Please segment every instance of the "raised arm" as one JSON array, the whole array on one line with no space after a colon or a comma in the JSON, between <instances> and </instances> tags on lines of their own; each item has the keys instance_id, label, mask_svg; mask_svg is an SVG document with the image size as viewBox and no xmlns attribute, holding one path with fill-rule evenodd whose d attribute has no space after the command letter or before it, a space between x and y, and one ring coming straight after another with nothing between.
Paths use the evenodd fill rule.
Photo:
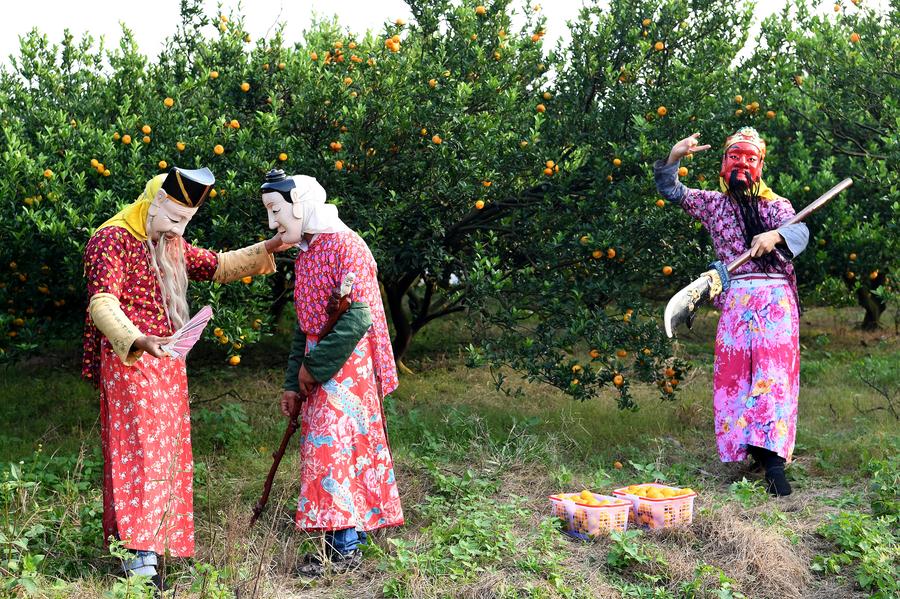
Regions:
<instances>
[{"instance_id":1,"label":"raised arm","mask_svg":"<svg viewBox=\"0 0 900 599\"><path fill-rule=\"evenodd\" d=\"M678 172L681 160L684 156L709 149L710 145L699 145L698 138L700 133L696 133L679 141L673 146L666 161L659 160L654 165L654 177L658 192L667 200L676 204L681 204L688 189L678 180Z\"/></svg>"},{"instance_id":2,"label":"raised arm","mask_svg":"<svg viewBox=\"0 0 900 599\"><path fill-rule=\"evenodd\" d=\"M670 165L678 162L687 155L707 150L712 147L708 144L700 145L698 141L700 133L698 132L677 142L671 149L667 162Z\"/></svg>"},{"instance_id":3,"label":"raised arm","mask_svg":"<svg viewBox=\"0 0 900 599\"><path fill-rule=\"evenodd\" d=\"M213 280L220 283L228 283L247 276L269 274L275 270L273 254L287 249L292 246L282 243L280 234L276 234L270 239L236 250L217 253L190 245L185 240L185 256L189 277L193 280Z\"/></svg>"}]
</instances>

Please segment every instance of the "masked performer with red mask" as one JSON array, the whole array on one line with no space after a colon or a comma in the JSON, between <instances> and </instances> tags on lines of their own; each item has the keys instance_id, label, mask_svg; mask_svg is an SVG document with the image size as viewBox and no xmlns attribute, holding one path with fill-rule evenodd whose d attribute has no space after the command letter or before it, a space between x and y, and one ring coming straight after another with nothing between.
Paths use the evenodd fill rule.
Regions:
<instances>
[{"instance_id":1,"label":"masked performer with red mask","mask_svg":"<svg viewBox=\"0 0 900 599\"><path fill-rule=\"evenodd\" d=\"M723 292L714 300L722 311L715 344L714 389L714 418L719 457L724 462L741 461L749 454L764 468L767 488L772 495L783 496L792 493L784 468L791 459L795 441L799 384L799 322L796 278L791 260L807 247L809 233L805 224L784 225L796 213L790 202L767 187L761 177L767 146L756 130L746 126L727 139L720 174L720 191L706 191L686 188L677 178L680 161L687 154L707 150L710 145L699 145L697 133L674 145L666 162L658 161L653 168L658 191L668 200L679 205L709 231L719 262L714 264L723 282ZM724 266L749 248L753 258L729 276Z\"/></svg>"},{"instance_id":2,"label":"masked performer with red mask","mask_svg":"<svg viewBox=\"0 0 900 599\"><path fill-rule=\"evenodd\" d=\"M100 420L104 465L104 536L117 538L138 556L125 564L126 575L149 575L159 587L163 585L156 568L159 553L180 557L193 555L192 459L185 359L171 359L162 349L169 336L190 319L186 294L188 280L212 280L223 283L275 270L271 253L285 248L279 236L236 251L217 253L190 245L183 237L184 229L207 196L215 180L208 169L191 170L173 169L148 181L140 197L98 228L86 245L84 263L89 302L85 326L83 376L100 388Z\"/></svg>"},{"instance_id":3,"label":"masked performer with red mask","mask_svg":"<svg viewBox=\"0 0 900 599\"><path fill-rule=\"evenodd\" d=\"M299 575L311 578L323 575L328 567L339 572L356 568L362 559L359 545L366 542L366 533L380 528L400 525L404 522L381 401L399 385L378 280L377 265L365 241L341 221L336 205L326 203L326 190L312 177L300 175L288 178L282 170L270 170L261 189L262 201L268 212L270 228L279 230L285 243L295 243L299 249L295 264L295 305L298 323L288 362L281 405L283 414L289 417L298 401L302 401L300 495L295 524L302 531L324 531L327 560L310 554L299 569ZM335 290L350 272L355 275L349 309L340 316L330 334L319 339L329 318L327 308Z\"/></svg>"}]
</instances>

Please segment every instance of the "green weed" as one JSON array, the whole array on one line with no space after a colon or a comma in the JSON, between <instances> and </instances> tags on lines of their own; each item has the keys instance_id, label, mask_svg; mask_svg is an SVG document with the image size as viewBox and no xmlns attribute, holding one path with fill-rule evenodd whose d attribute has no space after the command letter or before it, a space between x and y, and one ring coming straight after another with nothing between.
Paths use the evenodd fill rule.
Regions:
<instances>
[{"instance_id":1,"label":"green weed","mask_svg":"<svg viewBox=\"0 0 900 599\"><path fill-rule=\"evenodd\" d=\"M663 563L661 559L649 550L639 540L642 536L642 531L637 529L622 531L611 531L610 536L610 545L606 562L614 570L623 570L630 567L656 561Z\"/></svg>"},{"instance_id":2,"label":"green weed","mask_svg":"<svg viewBox=\"0 0 900 599\"><path fill-rule=\"evenodd\" d=\"M895 455L887 459L881 460L872 460L867 469L871 477L870 489L872 510L875 515L900 520L900 456Z\"/></svg>"},{"instance_id":3,"label":"green weed","mask_svg":"<svg viewBox=\"0 0 900 599\"><path fill-rule=\"evenodd\" d=\"M743 480L734 482L729 487L730 492L741 502L741 504L746 508L762 504L768 500L768 494L759 481L749 481L745 478L741 478Z\"/></svg>"},{"instance_id":4,"label":"green weed","mask_svg":"<svg viewBox=\"0 0 900 599\"><path fill-rule=\"evenodd\" d=\"M873 593L872 597L879 599L886 599L897 596L900 591L900 541L896 533L896 519L875 517L859 512L841 512L838 514L829 516L827 522L818 528L818 533L835 544L840 551L827 556L816 555L811 566L813 570L825 574L838 574L847 569L852 569L855 573L855 579L862 589Z\"/></svg>"},{"instance_id":5,"label":"green weed","mask_svg":"<svg viewBox=\"0 0 900 599\"><path fill-rule=\"evenodd\" d=\"M202 447L204 443L210 444L214 450L223 449L232 449L247 446L251 439L252 429L248 423L248 417L244 407L237 403L225 403L217 411L204 408L193 410L191 418L199 434L195 436L195 442Z\"/></svg>"}]
</instances>

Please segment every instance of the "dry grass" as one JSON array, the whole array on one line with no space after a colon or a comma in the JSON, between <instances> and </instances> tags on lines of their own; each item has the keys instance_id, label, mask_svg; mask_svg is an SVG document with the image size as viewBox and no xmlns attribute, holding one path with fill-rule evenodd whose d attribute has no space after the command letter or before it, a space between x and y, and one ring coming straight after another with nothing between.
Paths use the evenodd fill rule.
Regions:
<instances>
[{"instance_id":1,"label":"dry grass","mask_svg":"<svg viewBox=\"0 0 900 599\"><path fill-rule=\"evenodd\" d=\"M669 573L673 583L690 580L693 576L694 564L698 557L719 568L738 582L740 590L752 596L767 599L805 597L810 583L809 556L802 546L793 546L783 534L761 523L737 504L732 503L698 516L690 527L660 532L658 536L660 546L664 548L669 562Z\"/></svg>"},{"instance_id":2,"label":"dry grass","mask_svg":"<svg viewBox=\"0 0 900 599\"><path fill-rule=\"evenodd\" d=\"M384 585L401 576L408 596L481 598L534 596L621 597L616 584L640 582L639 573L661 576L659 584L677 595L680 585L694 580L697 564L710 563L735 580L735 587L754 599L809 597L828 598L863 597L846 578L810 576L811 556L831 549L814 531L834 509L823 503L848 492L839 477L854 473L862 453L876 455L898 445L896 428L878 417L857 415L848 397L868 393L847 371L848 363L880 342L887 352L898 352L897 338L886 341L843 325L839 336L831 312L813 311L804 315L804 343L812 344L816 334L825 333L834 338L835 358L804 349L804 359L823 363L813 383L801 387L797 467L809 473L792 496L744 509L729 492L729 483L748 475L743 466L718 462L711 427L710 364L706 354L715 316L704 315L679 350L699 358L699 365L681 385L678 402L659 402L653 390L636 390L640 412L619 412L611 394L593 402L575 403L557 390L521 381L523 396L515 399L497 391L488 371L462 368L460 356L451 352L422 355L407 362L417 373L404 378L388 415L397 478L407 525L373 534L373 540L391 556L390 538L397 538L416 550L426 551L434 541L423 504L438 491L434 479L422 462L435 459L443 472L461 474L470 468L477 476L495 483L489 497L501 502L517 502L527 514L511 523L517 551L456 583L445 576L429 576L413 567L397 572L370 558L359 571L306 584L294 574L300 554L322 550L321 536L299 534L292 525L297 496L298 459L295 440L279 472L267 512L252 531L246 524L270 463L268 446L277 444L284 424L275 407L281 373L268 360L248 358L240 370L208 370L193 366L191 386L205 408L215 409L224 401L241 403L254 430L252 447L196 451L196 462L208 464L195 504L198 562L212 565L241 599L382 597ZM606 490L641 480L628 461L656 466L700 490L694 525L684 529L643 535L638 542L663 559L620 573L606 566L607 542L581 543L556 534L549 544L538 532L549 511L547 496L561 490ZM39 401L19 402L18 397L44 397L46 384L20 375L7 395L18 402L1 423L40 421L39 427L19 432L23 439L41 437L47 449L96 443L94 392L77 387L73 376L53 378L54 390L71 382L73 411L64 415ZM47 591L45 596L102 599L112 584L115 565L109 558L97 560L98 575L71 583L62 595ZM548 574L521 567L520 560L535 549L559 562L565 585L559 589ZM187 562L172 562L172 572L183 576L177 598L200 599L201 593L188 593ZM715 587L716 576L704 577L707 592ZM60 422L40 422L45 414L59 415ZM825 468L817 459L822 451L833 465ZM778 525L768 524L775 509L782 515ZM626 464L623 470L613 469L614 460ZM76 445L63 431L78 437Z\"/></svg>"}]
</instances>

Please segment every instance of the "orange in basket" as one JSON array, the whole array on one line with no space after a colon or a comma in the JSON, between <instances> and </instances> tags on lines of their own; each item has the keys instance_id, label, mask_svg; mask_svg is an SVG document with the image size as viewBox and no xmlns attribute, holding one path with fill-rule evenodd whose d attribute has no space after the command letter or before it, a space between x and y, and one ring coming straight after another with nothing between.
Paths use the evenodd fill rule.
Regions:
<instances>
[{"instance_id":1,"label":"orange in basket","mask_svg":"<svg viewBox=\"0 0 900 599\"><path fill-rule=\"evenodd\" d=\"M585 490L580 493L559 494L550 496L552 513L565 522L567 534L580 539L589 540L614 530L625 531L631 506L629 501L612 496L595 494Z\"/></svg>"},{"instance_id":2,"label":"orange in basket","mask_svg":"<svg viewBox=\"0 0 900 599\"><path fill-rule=\"evenodd\" d=\"M632 504L632 509L629 516L629 522L644 528L655 529L688 524L692 522L693 509L693 501L697 494L691 488L681 488L655 483L638 484L613 490L613 496L630 500Z\"/></svg>"}]
</instances>

